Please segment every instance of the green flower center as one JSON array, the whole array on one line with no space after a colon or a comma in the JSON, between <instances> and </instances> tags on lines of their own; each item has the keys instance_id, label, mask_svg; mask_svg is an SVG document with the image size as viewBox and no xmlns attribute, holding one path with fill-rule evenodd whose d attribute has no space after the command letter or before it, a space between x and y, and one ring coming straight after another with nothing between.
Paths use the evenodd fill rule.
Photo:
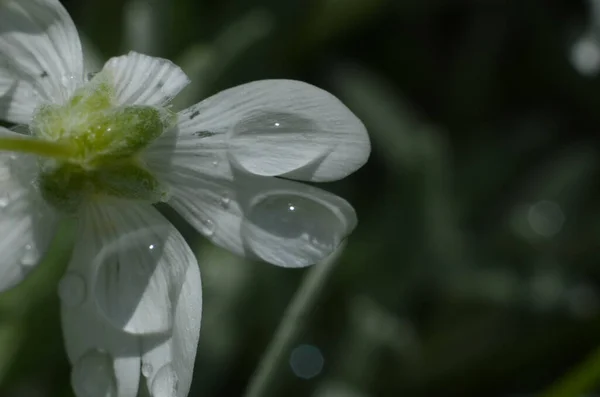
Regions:
<instances>
[{"instance_id":1,"label":"green flower center","mask_svg":"<svg viewBox=\"0 0 600 397\"><path fill-rule=\"evenodd\" d=\"M67 212L75 212L83 200L97 197L108 196L152 202L164 201L169 193L148 170L139 156L140 152L176 122L176 115L170 111L149 106L114 106L114 93L106 75L98 74L85 86L79 89L65 105L44 105L35 112L31 126L31 133L36 139L21 141L26 145L38 144L45 147L36 151L31 148L20 150L42 155L37 185L45 200L58 209Z\"/></svg>"}]
</instances>

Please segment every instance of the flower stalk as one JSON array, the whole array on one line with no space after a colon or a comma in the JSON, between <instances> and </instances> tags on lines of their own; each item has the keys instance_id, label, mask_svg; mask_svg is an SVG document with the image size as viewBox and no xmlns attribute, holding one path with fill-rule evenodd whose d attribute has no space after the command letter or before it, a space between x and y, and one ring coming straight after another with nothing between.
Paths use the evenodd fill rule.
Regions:
<instances>
[{"instance_id":1,"label":"flower stalk","mask_svg":"<svg viewBox=\"0 0 600 397\"><path fill-rule=\"evenodd\" d=\"M345 242L340 247L321 263L313 266L300 286L287 309L274 337L263 356L247 387L245 397L264 397L270 395L268 391L274 387L274 381L278 378L277 374L284 365L291 347L305 327L309 319L309 315L318 301L322 291L332 275L340 255L344 251Z\"/></svg>"},{"instance_id":2,"label":"flower stalk","mask_svg":"<svg viewBox=\"0 0 600 397\"><path fill-rule=\"evenodd\" d=\"M33 138L0 137L0 151L6 151L15 152L38 155L42 157L58 159L68 159L72 157L74 153L72 147L66 144Z\"/></svg>"}]
</instances>

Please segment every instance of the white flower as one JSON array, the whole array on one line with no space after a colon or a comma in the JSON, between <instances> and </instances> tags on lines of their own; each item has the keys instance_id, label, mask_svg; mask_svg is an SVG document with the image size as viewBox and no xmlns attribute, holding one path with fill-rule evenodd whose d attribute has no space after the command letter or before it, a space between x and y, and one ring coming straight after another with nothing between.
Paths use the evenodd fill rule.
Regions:
<instances>
[{"instance_id":1,"label":"white flower","mask_svg":"<svg viewBox=\"0 0 600 397\"><path fill-rule=\"evenodd\" d=\"M45 251L61 216L77 216L80 232L69 267L59 286L65 346L73 366L72 381L77 397L111 396L136 397L141 378L153 396L186 396L190 386L201 318L201 284L196 258L179 233L151 204L165 200L209 240L236 253L288 267L300 267L319 261L333 250L357 224L354 211L346 201L324 191L289 180L326 182L347 176L366 162L370 149L365 127L341 102L327 92L301 82L285 80L258 81L226 90L176 114L167 104L188 82L187 76L172 62L135 53L110 59L99 73L90 77L84 69L80 42L73 22L57 0L1 0L0 5L0 118L28 127L23 134L3 129L0 134L0 247L0 291L19 283Z\"/></svg>"}]
</instances>

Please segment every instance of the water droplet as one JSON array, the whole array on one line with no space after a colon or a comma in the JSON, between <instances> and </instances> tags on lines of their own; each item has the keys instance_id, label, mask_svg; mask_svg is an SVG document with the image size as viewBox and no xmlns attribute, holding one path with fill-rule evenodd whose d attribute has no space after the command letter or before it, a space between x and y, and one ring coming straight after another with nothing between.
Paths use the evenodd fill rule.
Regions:
<instances>
[{"instance_id":1,"label":"water droplet","mask_svg":"<svg viewBox=\"0 0 600 397\"><path fill-rule=\"evenodd\" d=\"M153 368L152 364L148 363L144 363L141 368L142 375L145 377L149 377L152 373L153 372Z\"/></svg>"},{"instance_id":2,"label":"water droplet","mask_svg":"<svg viewBox=\"0 0 600 397\"><path fill-rule=\"evenodd\" d=\"M325 120L319 124L310 119L299 114L261 110L245 114L234 126L228 140L229 146L228 154L235 160L235 164L252 173L260 175L280 175L297 169L309 163L330 152L334 145L331 140L324 140L322 136L336 134L335 120ZM297 144L289 146L288 141L295 136ZM287 158L283 164L279 159L283 157ZM255 156L258 152L263 154L259 157ZM328 134L323 134L325 129Z\"/></svg>"},{"instance_id":3,"label":"water droplet","mask_svg":"<svg viewBox=\"0 0 600 397\"><path fill-rule=\"evenodd\" d=\"M248 220L268 234L254 236L252 232L246 237L249 243L255 247L264 247L269 235L275 236L278 240L273 240L273 244L280 244L282 241L304 249L310 258L317 261L330 254L340 243L346 232L345 224L335 212L328 206L317 200L304 196L288 194L273 194L263 198L251 207L248 216Z\"/></svg>"},{"instance_id":4,"label":"water droplet","mask_svg":"<svg viewBox=\"0 0 600 397\"><path fill-rule=\"evenodd\" d=\"M61 81L64 86L70 86L75 79L75 76L73 75L65 75L61 76Z\"/></svg>"},{"instance_id":5,"label":"water droplet","mask_svg":"<svg viewBox=\"0 0 600 397\"><path fill-rule=\"evenodd\" d=\"M295 134L301 132L313 133L319 129L313 120L293 113L265 111L256 111L247 115L236 124L233 131L235 136L240 137L246 135L268 135L275 134L280 137L282 133L291 133Z\"/></svg>"},{"instance_id":6,"label":"water droplet","mask_svg":"<svg viewBox=\"0 0 600 397\"><path fill-rule=\"evenodd\" d=\"M152 251L156 249L156 245L154 244L150 244L148 247L149 250Z\"/></svg>"},{"instance_id":7,"label":"water droplet","mask_svg":"<svg viewBox=\"0 0 600 397\"><path fill-rule=\"evenodd\" d=\"M321 373L324 365L324 358L320 350L316 346L308 345L300 345L291 352L290 361L290 365L295 375L304 379L309 379L313 378Z\"/></svg>"},{"instance_id":8,"label":"water droplet","mask_svg":"<svg viewBox=\"0 0 600 397\"><path fill-rule=\"evenodd\" d=\"M86 284L84 279L76 273L68 272L63 276L58 285L58 293L61 300L65 305L73 307L82 304L86 297Z\"/></svg>"},{"instance_id":9,"label":"water droplet","mask_svg":"<svg viewBox=\"0 0 600 397\"><path fill-rule=\"evenodd\" d=\"M573 45L571 49L570 59L573 66L579 73L588 76L593 76L597 74L600 69L600 47L597 41L593 37L587 36L582 36Z\"/></svg>"},{"instance_id":10,"label":"water droplet","mask_svg":"<svg viewBox=\"0 0 600 397\"><path fill-rule=\"evenodd\" d=\"M27 266L25 267L34 266L39 260L39 255L40 257L38 250L31 244L26 244L23 249L23 253L20 262L22 266Z\"/></svg>"},{"instance_id":11,"label":"water droplet","mask_svg":"<svg viewBox=\"0 0 600 397\"><path fill-rule=\"evenodd\" d=\"M178 383L178 378L171 365L172 364L167 364L158 370L154 379L152 383L151 389L151 393L152 397L173 397L177 395Z\"/></svg>"},{"instance_id":12,"label":"water droplet","mask_svg":"<svg viewBox=\"0 0 600 397\"><path fill-rule=\"evenodd\" d=\"M531 206L528 212L528 220L531 228L534 232L543 237L550 238L559 233L562 228L565 221L565 217L559 205L552 201L543 200Z\"/></svg>"},{"instance_id":13,"label":"water droplet","mask_svg":"<svg viewBox=\"0 0 600 397\"><path fill-rule=\"evenodd\" d=\"M9 203L9 199L7 194L2 194L4 195L0 195L0 209L6 208L7 207Z\"/></svg>"},{"instance_id":14,"label":"water droplet","mask_svg":"<svg viewBox=\"0 0 600 397\"><path fill-rule=\"evenodd\" d=\"M217 167L219 165L219 161L216 160L212 161L212 163L213 167Z\"/></svg>"},{"instance_id":15,"label":"water droplet","mask_svg":"<svg viewBox=\"0 0 600 397\"><path fill-rule=\"evenodd\" d=\"M72 371L71 378L72 385L76 395L79 397L114 397L117 395L116 390L116 384L112 358L106 353L99 350L90 350L81 357L75 364Z\"/></svg>"},{"instance_id":16,"label":"water droplet","mask_svg":"<svg viewBox=\"0 0 600 397\"><path fill-rule=\"evenodd\" d=\"M228 209L230 205L231 201L231 199L228 193L225 193L221 196L220 201L220 206L224 209Z\"/></svg>"},{"instance_id":17,"label":"water droplet","mask_svg":"<svg viewBox=\"0 0 600 397\"><path fill-rule=\"evenodd\" d=\"M210 219L202 219L201 221L200 228L200 232L209 237L213 235L215 231L216 227L214 222Z\"/></svg>"}]
</instances>

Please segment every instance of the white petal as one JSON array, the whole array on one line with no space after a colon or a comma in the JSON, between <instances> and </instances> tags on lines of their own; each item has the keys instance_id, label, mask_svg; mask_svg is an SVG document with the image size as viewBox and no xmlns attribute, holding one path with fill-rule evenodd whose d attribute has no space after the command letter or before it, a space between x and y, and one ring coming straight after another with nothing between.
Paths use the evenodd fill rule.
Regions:
<instances>
[{"instance_id":1,"label":"white petal","mask_svg":"<svg viewBox=\"0 0 600 397\"><path fill-rule=\"evenodd\" d=\"M72 380L77 392L77 382L89 381L98 390L104 391L111 379L115 382L119 397L133 397L137 395L140 378L141 358L158 366L163 363L170 362L178 375L180 390L189 390L200 324L202 300L199 269L189 248L181 248L185 243L175 229L151 207L146 208L125 202L115 202L101 206L92 203L81 211L79 239L67 272L59 285L61 300L64 339L70 361L74 364ZM159 298L150 315L163 318L165 309L169 311L168 317L174 317L174 324L168 332L143 335L127 332L114 326L115 321L107 321L107 313L100 308L95 296L102 282L111 283L104 275L101 282L97 277L104 271L105 261L93 259L107 257L106 251L120 244L126 250L131 248L114 241L124 231L126 242L147 244L143 227L148 227L150 236L157 231L168 230L163 246L164 257L169 258L177 249L185 251L184 257L171 261L163 260L155 268L154 274L150 275L134 261L127 263L121 268L123 277L133 283L129 286L135 291L140 283L147 285L151 293L166 292L172 303L166 304ZM77 370L88 356L97 357L107 356L114 364L107 372L105 366L97 366L93 372ZM179 279L175 283L183 286L174 290L153 287L157 278L163 277L168 274ZM143 217L142 223L123 229L123 224L129 220L123 217L123 213L135 213L132 218ZM143 302L148 296L142 296L139 303L149 316L149 302ZM114 284L105 286L106 290L112 290L119 295L123 290L116 291ZM129 279L137 270L138 281ZM140 231L139 238L133 237L132 231ZM131 304L126 296L122 304L126 306ZM153 249L162 250L158 244ZM164 269L171 266L176 269ZM150 322L155 320L146 318Z\"/></svg>"},{"instance_id":2,"label":"white petal","mask_svg":"<svg viewBox=\"0 0 600 397\"><path fill-rule=\"evenodd\" d=\"M77 397L86 397L90 395L85 393L87 384L96 389L112 390L116 390L119 397L136 397L140 378L140 358L141 354L139 337L122 331L112 327L96 309L92 302L78 306L74 306L62 303L61 307L62 327L65 346L69 359L73 366L71 381ZM86 360L95 355L105 355L108 363L98 371L98 364L94 369L86 370ZM87 254L86 249L76 247L74 255L81 256ZM65 277L79 277L72 273L67 273Z\"/></svg>"},{"instance_id":3,"label":"white petal","mask_svg":"<svg viewBox=\"0 0 600 397\"><path fill-rule=\"evenodd\" d=\"M0 237L0 292L13 286L22 280L40 260L48 247L56 231L58 216L52 209L46 206L32 186L32 182L35 177L36 159L29 156L0 153Z\"/></svg>"},{"instance_id":4,"label":"white petal","mask_svg":"<svg viewBox=\"0 0 600 397\"><path fill-rule=\"evenodd\" d=\"M143 336L142 345L144 352L142 359L142 371L147 378L147 386L153 396L169 395L181 397L187 397L191 384L200 328L202 303L200 275L198 266L189 266L185 278L185 282L181 290L177 303L172 332L168 338L163 339L153 336ZM176 386L176 393L167 394L172 385Z\"/></svg>"},{"instance_id":5,"label":"white petal","mask_svg":"<svg viewBox=\"0 0 600 397\"><path fill-rule=\"evenodd\" d=\"M253 174L267 176L283 175L289 178L310 181L328 181L340 179L360 168L366 161L370 152L369 139L364 125L344 104L328 92L306 83L288 80L264 80L246 84L223 91L180 113L179 134L191 136L199 133L203 137L208 132L227 135L231 159Z\"/></svg>"},{"instance_id":6,"label":"white petal","mask_svg":"<svg viewBox=\"0 0 600 397\"><path fill-rule=\"evenodd\" d=\"M91 294L99 309L113 326L130 333L143 334L168 331L172 327L175 304L173 297L179 296L188 266L198 266L195 257L178 231L155 209L148 205L132 202L103 200L101 204L90 205L86 210L92 214L86 227L94 230L96 243L92 244L83 239L78 244L89 245L87 256L82 258L75 258L71 261L84 260L95 270Z\"/></svg>"},{"instance_id":7,"label":"white petal","mask_svg":"<svg viewBox=\"0 0 600 397\"><path fill-rule=\"evenodd\" d=\"M103 70L109 72L112 76L115 87L117 105L128 104L160 106L164 106L189 83L189 79L181 69L169 60L145 55L130 51L128 55L112 58L107 62Z\"/></svg>"},{"instance_id":8,"label":"white petal","mask_svg":"<svg viewBox=\"0 0 600 397\"><path fill-rule=\"evenodd\" d=\"M5 0L0 3L0 56L3 60L0 66L0 93L2 97L0 104L0 117L18 123L27 123L34 109L40 101L62 102L70 96L83 79L83 60L80 41L75 27L67 12L57 0Z\"/></svg>"},{"instance_id":9,"label":"white petal","mask_svg":"<svg viewBox=\"0 0 600 397\"><path fill-rule=\"evenodd\" d=\"M160 179L171 187L172 197L168 203L199 231L215 243L241 255L256 257L274 264L287 267L299 267L309 265L319 261L331 253L356 226L356 215L351 206L344 200L325 191L295 182L276 178L255 176L231 167L223 151L194 151L178 140L173 156L169 157L168 141L164 140L159 145L151 147L145 157L146 163ZM216 137L204 138L208 140Z\"/></svg>"}]
</instances>

